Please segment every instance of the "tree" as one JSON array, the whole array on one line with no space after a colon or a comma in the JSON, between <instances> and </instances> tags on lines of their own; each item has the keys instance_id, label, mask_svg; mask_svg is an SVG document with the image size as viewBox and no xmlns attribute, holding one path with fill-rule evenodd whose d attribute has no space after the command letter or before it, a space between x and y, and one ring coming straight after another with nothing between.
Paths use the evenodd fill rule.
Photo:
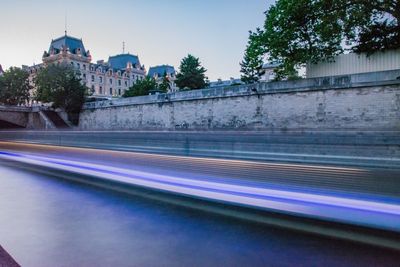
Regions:
<instances>
[{"instance_id":1,"label":"tree","mask_svg":"<svg viewBox=\"0 0 400 267\"><path fill-rule=\"evenodd\" d=\"M136 96L149 95L150 91L156 89L157 89L157 84L154 78L151 78L147 76L144 79L140 80L139 80L131 87L127 90L125 92L123 96L124 97L132 97Z\"/></svg>"},{"instance_id":2,"label":"tree","mask_svg":"<svg viewBox=\"0 0 400 267\"><path fill-rule=\"evenodd\" d=\"M50 65L39 72L35 80L36 90L36 94L35 96L36 100L47 103L52 103L53 108L63 108L67 113L70 121L75 124L78 124L79 113L85 100L88 90L88 88L81 83L81 80L73 69L67 66L60 66Z\"/></svg>"},{"instance_id":3,"label":"tree","mask_svg":"<svg viewBox=\"0 0 400 267\"><path fill-rule=\"evenodd\" d=\"M0 103L7 105L17 105L26 104L29 100L30 95L29 90L30 92L31 87L29 83L29 73L19 68L12 67L3 73L0 77Z\"/></svg>"},{"instance_id":4,"label":"tree","mask_svg":"<svg viewBox=\"0 0 400 267\"><path fill-rule=\"evenodd\" d=\"M158 85L158 89L163 92L167 92L171 87L170 81L168 77L166 72L164 72L163 78L161 83Z\"/></svg>"},{"instance_id":5,"label":"tree","mask_svg":"<svg viewBox=\"0 0 400 267\"><path fill-rule=\"evenodd\" d=\"M278 0L266 13L266 18L264 26L263 43L268 52L270 61L277 61L282 63L276 72L278 79L291 76L296 73L296 68L310 62L315 63L326 60L330 60L335 56L343 52L341 44L343 37L343 20L345 16L345 10L341 9L342 1L317 0Z\"/></svg>"},{"instance_id":6,"label":"tree","mask_svg":"<svg viewBox=\"0 0 400 267\"><path fill-rule=\"evenodd\" d=\"M357 53L365 52L369 55L377 51L383 51L389 49L395 49L400 48L400 26L399 22L400 18L400 1L396 0L370 0L368 1L354 0L347 1L341 0L348 3L344 5L347 9L347 17L345 23L345 33L348 44L353 46L352 50Z\"/></svg>"},{"instance_id":7,"label":"tree","mask_svg":"<svg viewBox=\"0 0 400 267\"><path fill-rule=\"evenodd\" d=\"M182 90L193 89L199 89L207 87L207 78L205 75L206 69L201 66L199 59L188 53L188 56L182 59L179 68L179 72L176 76L176 83L178 87Z\"/></svg>"},{"instance_id":8,"label":"tree","mask_svg":"<svg viewBox=\"0 0 400 267\"><path fill-rule=\"evenodd\" d=\"M266 51L262 41L263 41L263 32L259 29L255 32L249 31L249 38L248 42L242 62L240 63L241 69L241 74L242 72L241 79L246 84L257 82L259 79L259 74L258 72L263 63L263 58Z\"/></svg>"}]
</instances>

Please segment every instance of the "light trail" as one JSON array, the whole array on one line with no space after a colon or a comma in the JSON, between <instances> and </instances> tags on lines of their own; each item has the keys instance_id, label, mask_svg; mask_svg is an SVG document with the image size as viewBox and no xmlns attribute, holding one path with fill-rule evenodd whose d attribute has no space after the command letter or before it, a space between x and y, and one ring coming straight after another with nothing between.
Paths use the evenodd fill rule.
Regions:
<instances>
[{"instance_id":1,"label":"light trail","mask_svg":"<svg viewBox=\"0 0 400 267\"><path fill-rule=\"evenodd\" d=\"M373 200L357 199L349 197L283 190L246 186L230 183L225 183L206 180L197 180L185 177L167 175L91 163L50 157L32 155L24 153L15 153L1 152L0 158L17 161L23 163L95 177L106 180L134 186L138 186L221 202L286 213L366 226L400 232L400 203L387 203ZM273 163L272 166L288 168L305 167L300 165L277 164ZM322 167L342 172L346 172L346 168L338 168ZM236 164L244 163L251 164L248 162L233 160ZM349 169L350 174L358 169ZM203 159L191 158L191 160L198 161ZM177 159L179 156L166 156ZM232 160L221 160L228 162L232 164ZM314 166L307 166L311 170ZM204 159L212 162L212 159Z\"/></svg>"}]
</instances>

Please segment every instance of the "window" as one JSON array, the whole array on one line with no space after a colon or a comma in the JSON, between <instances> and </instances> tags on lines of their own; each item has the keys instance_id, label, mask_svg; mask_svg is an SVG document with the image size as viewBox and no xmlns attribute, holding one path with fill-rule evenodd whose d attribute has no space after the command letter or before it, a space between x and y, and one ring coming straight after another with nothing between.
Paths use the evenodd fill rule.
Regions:
<instances>
[{"instance_id":1,"label":"window","mask_svg":"<svg viewBox=\"0 0 400 267\"><path fill-rule=\"evenodd\" d=\"M81 64L77 63L77 69L80 69L80 65Z\"/></svg>"},{"instance_id":2,"label":"window","mask_svg":"<svg viewBox=\"0 0 400 267\"><path fill-rule=\"evenodd\" d=\"M94 93L95 92L95 88L93 84L91 87L91 93Z\"/></svg>"},{"instance_id":3,"label":"window","mask_svg":"<svg viewBox=\"0 0 400 267\"><path fill-rule=\"evenodd\" d=\"M109 92L110 90L110 95L114 94L113 93L113 91L111 87L110 89Z\"/></svg>"},{"instance_id":4,"label":"window","mask_svg":"<svg viewBox=\"0 0 400 267\"><path fill-rule=\"evenodd\" d=\"M83 69L86 70L86 66L87 65L83 64Z\"/></svg>"},{"instance_id":5,"label":"window","mask_svg":"<svg viewBox=\"0 0 400 267\"><path fill-rule=\"evenodd\" d=\"M121 89L118 89L118 95L121 95Z\"/></svg>"},{"instance_id":6,"label":"window","mask_svg":"<svg viewBox=\"0 0 400 267\"><path fill-rule=\"evenodd\" d=\"M102 83L103 81L103 77L101 75L99 78L99 82Z\"/></svg>"},{"instance_id":7,"label":"window","mask_svg":"<svg viewBox=\"0 0 400 267\"><path fill-rule=\"evenodd\" d=\"M93 75L91 75L91 81L94 82L95 80L95 76Z\"/></svg>"},{"instance_id":8,"label":"window","mask_svg":"<svg viewBox=\"0 0 400 267\"><path fill-rule=\"evenodd\" d=\"M73 66L74 66L74 63L73 62L69 63Z\"/></svg>"},{"instance_id":9,"label":"window","mask_svg":"<svg viewBox=\"0 0 400 267\"><path fill-rule=\"evenodd\" d=\"M109 79L109 83L112 84L112 79Z\"/></svg>"},{"instance_id":10,"label":"window","mask_svg":"<svg viewBox=\"0 0 400 267\"><path fill-rule=\"evenodd\" d=\"M128 84L128 81L125 81L125 85L127 88Z\"/></svg>"},{"instance_id":11,"label":"window","mask_svg":"<svg viewBox=\"0 0 400 267\"><path fill-rule=\"evenodd\" d=\"M118 85L121 86L121 80L118 80Z\"/></svg>"},{"instance_id":12,"label":"window","mask_svg":"<svg viewBox=\"0 0 400 267\"><path fill-rule=\"evenodd\" d=\"M101 89L103 89L101 85L99 88L99 94L103 94L103 90Z\"/></svg>"},{"instance_id":13,"label":"window","mask_svg":"<svg viewBox=\"0 0 400 267\"><path fill-rule=\"evenodd\" d=\"M83 78L86 79L86 75L87 74L83 73Z\"/></svg>"}]
</instances>

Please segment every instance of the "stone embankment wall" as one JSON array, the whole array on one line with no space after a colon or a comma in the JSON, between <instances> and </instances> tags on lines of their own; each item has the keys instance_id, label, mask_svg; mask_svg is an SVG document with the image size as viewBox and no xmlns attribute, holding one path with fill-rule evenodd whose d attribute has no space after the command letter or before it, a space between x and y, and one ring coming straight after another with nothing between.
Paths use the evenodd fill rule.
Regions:
<instances>
[{"instance_id":1,"label":"stone embankment wall","mask_svg":"<svg viewBox=\"0 0 400 267\"><path fill-rule=\"evenodd\" d=\"M180 92L89 103L85 105L80 117L79 130L176 130L184 129L197 130L231 130L235 129L246 130L347 130L400 130L400 70L297 80L228 87Z\"/></svg>"},{"instance_id":2,"label":"stone embankment wall","mask_svg":"<svg viewBox=\"0 0 400 267\"><path fill-rule=\"evenodd\" d=\"M42 112L39 107L33 107L11 106L0 106L0 121L5 121L26 129L31 130L47 130L55 128L46 116Z\"/></svg>"}]
</instances>

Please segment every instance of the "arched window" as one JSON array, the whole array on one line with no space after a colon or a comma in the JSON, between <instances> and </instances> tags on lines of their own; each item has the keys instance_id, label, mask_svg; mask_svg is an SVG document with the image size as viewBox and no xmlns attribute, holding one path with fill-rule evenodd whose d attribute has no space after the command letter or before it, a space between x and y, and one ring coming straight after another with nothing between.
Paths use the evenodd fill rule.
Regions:
<instances>
[{"instance_id":1,"label":"arched window","mask_svg":"<svg viewBox=\"0 0 400 267\"><path fill-rule=\"evenodd\" d=\"M110 90L110 95L114 94L113 93L113 91L111 87L110 89L109 92Z\"/></svg>"}]
</instances>

